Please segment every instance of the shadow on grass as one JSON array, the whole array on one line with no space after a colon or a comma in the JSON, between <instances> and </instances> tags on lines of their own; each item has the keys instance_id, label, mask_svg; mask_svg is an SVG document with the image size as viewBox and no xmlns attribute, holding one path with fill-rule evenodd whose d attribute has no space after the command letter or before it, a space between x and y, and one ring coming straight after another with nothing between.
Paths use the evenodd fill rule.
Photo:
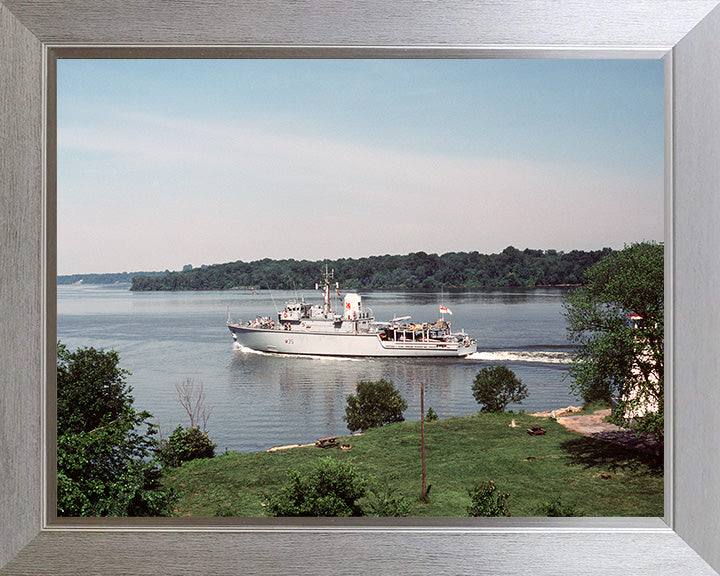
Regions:
<instances>
[{"instance_id":1,"label":"shadow on grass","mask_svg":"<svg viewBox=\"0 0 720 576\"><path fill-rule=\"evenodd\" d=\"M563 442L559 447L567 453L566 459L572 464L580 465L586 468L600 468L614 472L623 471L629 472L648 473L652 476L663 476L663 456L651 454L628 448L619 445L589 437L583 437Z\"/></svg>"}]
</instances>

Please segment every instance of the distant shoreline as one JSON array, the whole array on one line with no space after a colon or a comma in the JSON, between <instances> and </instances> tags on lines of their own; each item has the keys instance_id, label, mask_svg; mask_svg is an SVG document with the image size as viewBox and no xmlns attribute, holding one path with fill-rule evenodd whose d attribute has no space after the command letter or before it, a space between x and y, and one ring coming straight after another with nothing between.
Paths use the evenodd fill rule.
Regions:
<instances>
[{"instance_id":1,"label":"distant shoreline","mask_svg":"<svg viewBox=\"0 0 720 576\"><path fill-rule=\"evenodd\" d=\"M482 285L448 286L432 289L408 288L393 286L368 288L359 290L376 291L395 291L416 293L417 292L439 292L444 289L446 292L461 291L466 291L478 289L518 289L563 288L570 288L582 286L579 282L571 284L547 284L527 286L507 285ZM212 291L235 292L243 291L248 292L267 292L271 290L289 290L285 288L271 289L256 286L240 286L231 288L215 289L186 289L164 290L154 290L157 292L205 292ZM133 283L130 281L114 281L110 282L92 281L86 281L82 278L75 282L61 281L59 276L57 286L70 286L74 285L83 286L110 286L122 284L128 284L128 291ZM357 288L350 287L343 290Z\"/></svg>"},{"instance_id":2,"label":"distant shoreline","mask_svg":"<svg viewBox=\"0 0 720 576\"><path fill-rule=\"evenodd\" d=\"M130 272L108 273L94 273L61 275L57 275L56 280L56 285L103 285L124 284L122 283L132 284L132 278L135 276L162 276L170 271L148 271Z\"/></svg>"},{"instance_id":3,"label":"distant shoreline","mask_svg":"<svg viewBox=\"0 0 720 576\"><path fill-rule=\"evenodd\" d=\"M194 267L190 264L183 266L182 271L146 272L124 272L116 274L80 274L57 277L58 284L132 282L131 291L184 291L262 289L285 290L306 289L326 279L338 290L403 290L412 291L465 290L479 288L573 287L582 284L587 269L613 252L609 247L592 251L574 250L567 252L555 250L526 249L522 250L509 246L499 253L483 254L476 251L466 252L449 252L441 255L419 251L402 255L387 255L356 258L325 259L316 261L287 259L275 260L267 258L250 262L239 261Z\"/></svg>"}]
</instances>

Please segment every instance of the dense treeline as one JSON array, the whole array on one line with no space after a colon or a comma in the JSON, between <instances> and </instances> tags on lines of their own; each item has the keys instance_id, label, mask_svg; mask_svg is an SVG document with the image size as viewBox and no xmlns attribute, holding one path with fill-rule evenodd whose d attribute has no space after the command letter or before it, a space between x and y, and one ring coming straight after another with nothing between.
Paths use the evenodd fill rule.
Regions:
<instances>
[{"instance_id":1,"label":"dense treeline","mask_svg":"<svg viewBox=\"0 0 720 576\"><path fill-rule=\"evenodd\" d=\"M84 274L62 275L57 276L57 285L64 285L80 283L87 284L103 284L130 283L135 275L154 276L170 273L167 269L163 272L131 272L109 273L96 273Z\"/></svg>"},{"instance_id":2,"label":"dense treeline","mask_svg":"<svg viewBox=\"0 0 720 576\"><path fill-rule=\"evenodd\" d=\"M218 290L244 288L297 289L312 287L321 278L325 265L334 271L334 277L343 288L368 289L434 289L460 287L525 287L582 283L584 271L610 252L609 248L593 251L520 250L510 246L498 254L487 255L476 252L454 252L441 255L418 252L405 255L372 256L367 258L318 261L278 260L265 259L252 262L239 261L168 273L158 277L134 276L131 290L140 291L173 290Z\"/></svg>"}]
</instances>

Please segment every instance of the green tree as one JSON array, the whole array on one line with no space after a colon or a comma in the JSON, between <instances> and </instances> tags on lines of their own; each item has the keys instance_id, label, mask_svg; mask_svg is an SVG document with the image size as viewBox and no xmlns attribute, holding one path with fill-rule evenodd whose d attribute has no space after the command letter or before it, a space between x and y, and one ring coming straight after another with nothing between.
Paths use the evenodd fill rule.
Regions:
<instances>
[{"instance_id":1,"label":"green tree","mask_svg":"<svg viewBox=\"0 0 720 576\"><path fill-rule=\"evenodd\" d=\"M512 371L505 366L497 366L485 368L479 371L474 380L472 387L473 395L477 402L482 405L481 412L503 412L510 402L519 403L528 396L527 386L523 384Z\"/></svg>"},{"instance_id":2,"label":"green tree","mask_svg":"<svg viewBox=\"0 0 720 576\"><path fill-rule=\"evenodd\" d=\"M130 387L126 385L125 380L129 372L119 367L119 354L111 350L106 352L92 348L81 348L73 352L68 351L64 344L57 342L57 430L65 432L86 433L105 425L129 413L133 402Z\"/></svg>"},{"instance_id":3,"label":"green tree","mask_svg":"<svg viewBox=\"0 0 720 576\"><path fill-rule=\"evenodd\" d=\"M659 439L663 438L664 380L664 254L663 243L643 242L626 246L622 251L611 253L587 270L585 285L569 293L563 305L571 341L577 344L568 373L573 381L571 386L585 401L619 399L613 418L617 423L632 426L640 432L656 435ZM632 421L627 421L628 415L633 415Z\"/></svg>"},{"instance_id":4,"label":"green tree","mask_svg":"<svg viewBox=\"0 0 720 576\"><path fill-rule=\"evenodd\" d=\"M289 481L279 492L268 499L266 505L266 513L270 516L295 517L338 517L363 516L363 511L357 500L366 495L367 483L359 475L354 465L346 461L337 461L330 457L326 457L319 460L309 473L303 474L296 470L291 471Z\"/></svg>"},{"instance_id":5,"label":"green tree","mask_svg":"<svg viewBox=\"0 0 720 576\"><path fill-rule=\"evenodd\" d=\"M352 432L359 430L364 431L368 429L382 426L386 424L404 421L403 412L407 407L407 402L399 393L392 382L383 379L376 381L360 381L356 387L356 395L351 394L347 396L346 414L343 419L347 422L348 429Z\"/></svg>"},{"instance_id":6,"label":"green tree","mask_svg":"<svg viewBox=\"0 0 720 576\"><path fill-rule=\"evenodd\" d=\"M151 459L156 443L154 435L158 432L149 420L152 416L144 411L138 412L133 407L132 388L125 383L127 371L118 367L119 357L116 352L84 348L71 352L58 341L57 350L57 510L59 516L154 516L170 514L173 497L161 488L159 481L160 471Z\"/></svg>"}]
</instances>

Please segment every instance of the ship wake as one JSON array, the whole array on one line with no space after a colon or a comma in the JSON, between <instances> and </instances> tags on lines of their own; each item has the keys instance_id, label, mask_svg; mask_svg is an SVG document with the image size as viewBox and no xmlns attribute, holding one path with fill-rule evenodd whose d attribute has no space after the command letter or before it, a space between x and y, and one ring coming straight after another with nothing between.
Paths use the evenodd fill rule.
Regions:
<instances>
[{"instance_id":1,"label":"ship wake","mask_svg":"<svg viewBox=\"0 0 720 576\"><path fill-rule=\"evenodd\" d=\"M508 351L489 351L477 352L470 354L465 358L469 360L486 361L516 362L538 363L566 364L571 361L571 355L565 352L543 351L518 351L510 350Z\"/></svg>"},{"instance_id":2,"label":"ship wake","mask_svg":"<svg viewBox=\"0 0 720 576\"><path fill-rule=\"evenodd\" d=\"M342 356L318 355L295 354L260 351L241 345L235 341L233 344L233 350L247 354L254 354L264 356L271 356L287 358L295 358L317 360L348 361L357 361L361 359L352 357Z\"/></svg>"}]
</instances>

